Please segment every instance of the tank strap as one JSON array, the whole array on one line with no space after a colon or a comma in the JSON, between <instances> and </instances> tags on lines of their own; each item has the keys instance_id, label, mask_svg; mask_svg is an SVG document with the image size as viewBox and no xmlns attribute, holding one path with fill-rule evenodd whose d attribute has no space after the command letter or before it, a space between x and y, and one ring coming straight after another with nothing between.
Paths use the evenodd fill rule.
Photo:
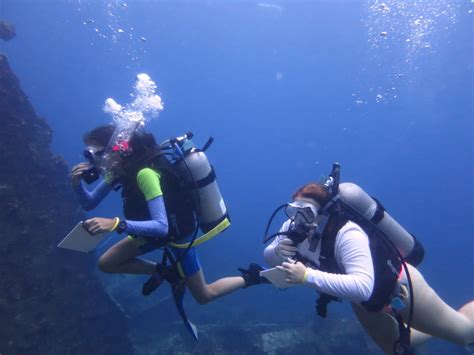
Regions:
<instances>
[{"instance_id":1,"label":"tank strap","mask_svg":"<svg viewBox=\"0 0 474 355\"><path fill-rule=\"evenodd\" d=\"M384 217L385 209L381 203L375 198L372 195L372 199L376 202L376 210L372 218L371 217L371 222L375 223L373 224L378 224L383 218Z\"/></svg>"},{"instance_id":2,"label":"tank strap","mask_svg":"<svg viewBox=\"0 0 474 355\"><path fill-rule=\"evenodd\" d=\"M205 177L201 179L196 181L198 188L202 188L212 183L216 180L216 176L215 171L213 166L211 166L211 170L209 174ZM190 186L194 188L195 187L194 183Z\"/></svg>"},{"instance_id":3,"label":"tank strap","mask_svg":"<svg viewBox=\"0 0 474 355\"><path fill-rule=\"evenodd\" d=\"M206 234L207 233L218 225L226 219L228 219L230 223L231 220L228 213L226 212L225 214L216 220L207 223L201 222L200 224L200 228L202 232Z\"/></svg>"}]
</instances>

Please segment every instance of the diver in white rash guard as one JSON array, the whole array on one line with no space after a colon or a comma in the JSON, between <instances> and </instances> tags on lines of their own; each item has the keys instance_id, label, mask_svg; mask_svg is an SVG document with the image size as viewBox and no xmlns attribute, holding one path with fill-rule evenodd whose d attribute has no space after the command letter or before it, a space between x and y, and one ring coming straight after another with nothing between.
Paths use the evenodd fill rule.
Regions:
<instances>
[{"instance_id":1,"label":"diver in white rash guard","mask_svg":"<svg viewBox=\"0 0 474 355\"><path fill-rule=\"evenodd\" d=\"M309 251L311 242L309 238L300 243L296 247L292 245L293 241L283 236L276 237L270 245L265 249L264 254L266 262L274 266L279 265L286 261L285 257L291 258L295 256L296 252L314 263L315 269L308 267L305 271L305 283L309 286L313 287L318 291L325 293L354 302L368 301L372 293L374 285L374 272L368 238L364 231L356 224L349 221L339 232L336 237L335 256L337 261L343 268L347 274L345 275L328 273L318 270L319 264L319 254L321 246L319 242L317 248L314 252ZM281 231L287 231L291 221L287 220L282 227Z\"/></svg>"},{"instance_id":2,"label":"diver in white rash guard","mask_svg":"<svg viewBox=\"0 0 474 355\"><path fill-rule=\"evenodd\" d=\"M303 284L318 291L322 296L318 302L318 314L325 316L327 302L335 298L349 300L357 317L368 333L384 352L391 354L413 354L412 346L416 346L433 336L466 346L471 346L474 341L474 301L469 302L458 311L454 310L441 300L426 282L417 269L405 262L397 261L388 248L383 248L377 239L367 234L361 226L349 219L339 218L337 213L323 213L323 208L331 198L327 188L321 184L311 183L299 188L293 196L293 203L288 204L285 209L288 219L283 225L273 241L264 249L264 258L269 265L275 266L286 274L286 282L294 284ZM387 265L393 271L392 275L387 275ZM412 287L409 293L409 279ZM411 325L410 329L406 328L406 323ZM411 303L410 294L414 295Z\"/></svg>"}]
</instances>

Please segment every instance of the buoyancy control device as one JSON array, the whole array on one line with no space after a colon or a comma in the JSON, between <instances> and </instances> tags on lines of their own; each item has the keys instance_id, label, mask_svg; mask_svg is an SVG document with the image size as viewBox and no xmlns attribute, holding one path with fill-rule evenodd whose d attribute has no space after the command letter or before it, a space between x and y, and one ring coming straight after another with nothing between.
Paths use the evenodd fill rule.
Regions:
<instances>
[{"instance_id":1,"label":"buoyancy control device","mask_svg":"<svg viewBox=\"0 0 474 355\"><path fill-rule=\"evenodd\" d=\"M170 243L173 247L186 248L190 245L196 246L212 238L230 226L230 221L228 211L216 180L216 174L205 153L212 143L214 138L209 139L202 149L196 148L191 139L194 135L191 133L186 133L185 135L167 140L160 144L160 148L168 158L174 171L181 182L182 188L186 190L191 194L198 223L200 230L205 234L190 241L183 242L177 241Z\"/></svg>"},{"instance_id":2,"label":"buoyancy control device","mask_svg":"<svg viewBox=\"0 0 474 355\"><path fill-rule=\"evenodd\" d=\"M230 221L227 209L217 184L215 172L205 153L212 143L214 138L209 139L202 149L197 149L191 140L193 133L186 133L185 135L167 140L159 145L160 149L159 156L167 159L167 168L177 179L179 183L180 193L191 196L194 212L197 222L190 239L170 238L165 247L161 263L157 263L156 272L143 284L142 293L147 296L160 286L163 280L167 280L171 285L176 305L181 316L188 330L197 341L197 328L188 320L183 307L183 298L186 287L182 279L184 277L179 270L178 266L190 249L205 242L216 236L230 226ZM167 246L185 249L178 259L174 257ZM197 237L200 229L204 234Z\"/></svg>"},{"instance_id":3,"label":"buoyancy control device","mask_svg":"<svg viewBox=\"0 0 474 355\"><path fill-rule=\"evenodd\" d=\"M409 233L393 219L376 199L372 198L360 187L352 183L339 183L340 164L334 162L332 172L324 184L331 196L331 200L324 205L321 213L330 213L333 208L337 211L342 211L351 219L362 222L361 227L370 229L375 228L378 232L374 233L374 237L380 237L398 256L407 278L409 295L409 310L408 319L404 320L401 314L404 305L398 310L392 304L398 297L388 300L399 329L399 337L393 345L393 353L397 355L410 355L414 353L410 345L410 331L414 310L414 291L409 271L406 262L416 266L424 259L424 249L414 236ZM317 311L321 316L320 309L325 317L327 304L335 298L326 294L322 294L317 302ZM374 311L379 311L379 307L375 307ZM372 294L371 299L377 295ZM385 291L380 289L377 291Z\"/></svg>"}]
</instances>

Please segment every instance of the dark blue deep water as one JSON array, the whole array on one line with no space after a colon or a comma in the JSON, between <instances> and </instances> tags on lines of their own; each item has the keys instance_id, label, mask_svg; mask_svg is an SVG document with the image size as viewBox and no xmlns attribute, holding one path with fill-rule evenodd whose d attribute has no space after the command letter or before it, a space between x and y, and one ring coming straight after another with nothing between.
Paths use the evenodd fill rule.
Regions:
<instances>
[{"instance_id":1,"label":"dark blue deep water","mask_svg":"<svg viewBox=\"0 0 474 355\"><path fill-rule=\"evenodd\" d=\"M137 73L147 73L156 83L165 107L160 116L147 124L159 141L191 130L200 146L211 136L216 139L208 154L216 170L220 186L232 218L232 227L222 235L197 249L208 281L236 273L236 268L252 261L263 262L262 230L275 206L288 201L297 187L328 174L334 161L342 163L342 181L353 181L381 200L395 218L422 241L427 256L420 269L430 284L447 303L457 308L474 297L473 53L473 3L467 0L395 1L358 1L208 1L0 0L0 18L16 24L17 38L0 44L38 114L46 119L54 130L53 151L64 156L71 167L82 160L82 133L112 119L101 109L108 96L127 104ZM196 324L230 320L237 325L244 321L304 324L314 318L314 292L303 287L281 292L270 288L255 288L238 292L206 306L199 306L188 296L187 311ZM89 216L114 217L121 212L119 196L113 196ZM331 305L331 317L351 317L347 306ZM137 294L122 305L126 310L143 299ZM139 329L154 329L154 321L136 321ZM154 315L156 323L163 323L177 314ZM99 275L106 286L115 276ZM439 342L453 353L462 349ZM154 298L163 299L168 291L159 290Z\"/></svg>"}]
</instances>

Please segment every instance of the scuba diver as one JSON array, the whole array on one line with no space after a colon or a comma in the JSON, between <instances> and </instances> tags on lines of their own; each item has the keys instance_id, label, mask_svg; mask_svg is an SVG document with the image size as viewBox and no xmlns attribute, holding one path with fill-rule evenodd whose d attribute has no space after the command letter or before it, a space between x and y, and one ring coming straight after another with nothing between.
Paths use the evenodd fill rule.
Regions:
<instances>
[{"instance_id":1,"label":"scuba diver","mask_svg":"<svg viewBox=\"0 0 474 355\"><path fill-rule=\"evenodd\" d=\"M215 180L215 174L204 153L211 141L201 150L195 148L190 139L192 134L170 140L161 145L157 145L154 136L141 128L132 130L129 141L121 140L115 125L106 125L95 128L84 136L85 149L84 154L87 161L72 167L71 182L83 208L88 211L93 209L113 190L122 189L124 219L95 217L84 221L84 227L93 234L115 231L125 237L107 250L98 260L98 266L101 271L109 273L121 273L150 275L141 292L148 296L165 280L170 283L176 304L187 328L197 341L196 327L188 321L182 306L186 286L199 304L205 304L241 288L259 283L259 272L262 268L252 263L248 270L241 269L243 276L224 277L208 285L194 247L218 234L230 225L226 208ZM156 249L163 249L163 260L158 263L138 257ZM89 191L84 182L91 183L99 180L93 190ZM196 237L199 227L206 232L202 237ZM170 152L174 148L178 153Z\"/></svg>"},{"instance_id":2,"label":"scuba diver","mask_svg":"<svg viewBox=\"0 0 474 355\"><path fill-rule=\"evenodd\" d=\"M335 300L347 300L351 302L354 313L367 332L386 354L413 354L413 347L433 337L441 338L470 348L474 343L474 301L469 302L458 311L454 310L443 301L428 284L415 266L423 260L424 250L420 243L391 217L379 202L369 196L357 185L350 183L339 184L339 164L335 163L331 174L324 184L310 183L299 188L293 195L293 202L280 206L273 214L267 226L264 243L274 238L264 251L264 257L267 263L280 272L287 287L302 284L314 289L320 294L315 307L319 316L326 317L328 302ZM287 218L279 232L267 237L273 217L284 208Z\"/></svg>"}]
</instances>

